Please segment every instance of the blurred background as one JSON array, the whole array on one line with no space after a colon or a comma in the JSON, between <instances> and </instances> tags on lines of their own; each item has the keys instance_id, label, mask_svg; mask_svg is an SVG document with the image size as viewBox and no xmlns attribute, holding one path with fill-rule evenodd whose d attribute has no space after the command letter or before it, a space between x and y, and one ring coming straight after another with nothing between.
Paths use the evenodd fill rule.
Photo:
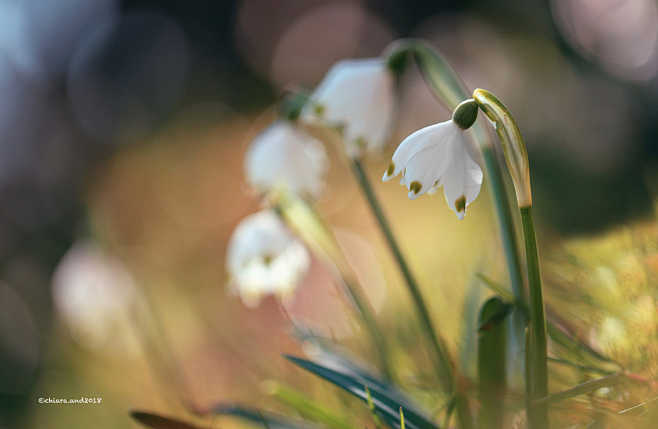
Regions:
<instances>
[{"instance_id":1,"label":"blurred background","mask_svg":"<svg viewBox=\"0 0 658 429\"><path fill-rule=\"evenodd\" d=\"M226 399L267 406L261 381L281 377L311 393L334 389L301 375L278 356L283 352L302 353L289 331L288 317L271 298L251 310L227 292L224 264L227 241L238 221L259 208L259 198L244 184L243 161L247 143L275 118L274 105L286 87L314 87L333 63L341 58L378 56L396 37L423 37L440 49L471 88L482 87L495 91L515 115L528 143L549 302L593 344L648 375L656 376L656 280L658 276L658 235L654 213L658 181L658 4L655 0L333 1L307 0L0 0L0 428L138 427L127 417L130 408L145 408L173 415L180 413L176 390L201 407ZM428 297L438 325L457 350L463 294L478 271L504 282L506 277L486 186L461 223L438 196L411 202L396 184L374 184ZM413 383L428 357L414 350L418 328L398 274L346 165L332 147L328 187L318 205L347 249L351 249L381 324L400 337L396 358L421 398L422 386ZM331 279L316 259L299 292L307 294L296 315L366 359L370 353L330 290ZM414 69L404 77L396 131L387 152L366 162L376 182L400 137L449 115L433 98ZM87 296L69 296L65 285L83 276L129 285L119 298L99 288ZM68 301L102 298L113 320L96 327L94 307L83 316L67 316ZM71 398L103 397L102 405L39 405L38 397ZM152 362L153 348L166 351L166 364ZM139 303L134 315L122 305L127 298ZM59 265L64 257L83 275ZM167 380L158 365L178 375ZM112 257L112 270L99 261Z\"/></svg>"}]
</instances>

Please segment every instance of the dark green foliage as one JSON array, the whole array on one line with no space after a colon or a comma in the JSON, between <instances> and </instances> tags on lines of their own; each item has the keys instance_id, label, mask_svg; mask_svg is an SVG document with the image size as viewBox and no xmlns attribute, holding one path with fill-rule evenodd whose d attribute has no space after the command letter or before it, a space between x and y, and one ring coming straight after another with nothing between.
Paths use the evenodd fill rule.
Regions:
<instances>
[{"instance_id":1,"label":"dark green foliage","mask_svg":"<svg viewBox=\"0 0 658 429\"><path fill-rule=\"evenodd\" d=\"M353 365L349 374L328 368L307 360L291 356L285 356L290 361L312 373L336 385L367 403L371 400L375 411L388 425L394 428L400 428L400 407L405 415L405 428L410 429L439 429L437 425L416 408L406 396L394 387Z\"/></svg>"}]
</instances>

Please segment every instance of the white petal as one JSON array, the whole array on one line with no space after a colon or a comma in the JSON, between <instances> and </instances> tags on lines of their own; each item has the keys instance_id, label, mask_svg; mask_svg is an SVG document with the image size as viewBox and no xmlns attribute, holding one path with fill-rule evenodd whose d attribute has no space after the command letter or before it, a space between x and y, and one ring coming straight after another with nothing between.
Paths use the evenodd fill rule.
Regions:
<instances>
[{"instance_id":1,"label":"white petal","mask_svg":"<svg viewBox=\"0 0 658 429\"><path fill-rule=\"evenodd\" d=\"M448 156L448 145L445 141L430 147L420 152L410 159L407 165L403 183L409 190L409 198L414 199L430 191L441 178L445 171L450 160ZM413 189L420 184L420 189Z\"/></svg>"},{"instance_id":2,"label":"white petal","mask_svg":"<svg viewBox=\"0 0 658 429\"><path fill-rule=\"evenodd\" d=\"M453 142L461 138L462 132L451 120L422 129L407 138L406 143L411 149L406 146L401 146L394 156L404 170L403 177L401 183L409 189L409 198L414 199L428 192L433 192L439 184L446 170L451 162L451 147Z\"/></svg>"},{"instance_id":3,"label":"white petal","mask_svg":"<svg viewBox=\"0 0 658 429\"><path fill-rule=\"evenodd\" d=\"M407 168L410 159L420 153L436 145L440 145L444 144L444 140L454 133L454 125L451 120L425 127L413 133L404 139L393 154L392 161L394 167L393 171L390 175L386 173L382 180L389 180Z\"/></svg>"},{"instance_id":4,"label":"white petal","mask_svg":"<svg viewBox=\"0 0 658 429\"><path fill-rule=\"evenodd\" d=\"M254 187L266 191L278 186L285 186L288 190L300 194L305 194L317 198L323 189L328 164L326 152L322 143L302 130L295 127L287 121L277 121L253 141L246 155L245 164L247 180Z\"/></svg>"},{"instance_id":5,"label":"white petal","mask_svg":"<svg viewBox=\"0 0 658 429\"><path fill-rule=\"evenodd\" d=\"M460 219L463 219L466 208L476 198L479 193L483 179L483 174L481 168L471 157L467 148L468 141L465 134L460 134L459 138L455 139L450 142L450 156L451 160L441 180L444 189L444 193L447 203L455 212Z\"/></svg>"},{"instance_id":6,"label":"white petal","mask_svg":"<svg viewBox=\"0 0 658 429\"><path fill-rule=\"evenodd\" d=\"M356 156L365 149L359 146L361 142L365 142L367 151L381 148L385 142L389 132L394 109L394 77L382 59L371 59L345 60L337 63L332 67L325 78L312 95L311 100L302 112L302 120L320 119L329 125L340 126L343 130L346 149L349 155Z\"/></svg>"},{"instance_id":7,"label":"white petal","mask_svg":"<svg viewBox=\"0 0 658 429\"><path fill-rule=\"evenodd\" d=\"M272 294L285 295L291 293L308 270L310 265L310 257L306 249L285 227L276 214L269 210L265 210L247 217L238 225L231 238L227 252L227 269L233 281L233 287L248 306L257 305L262 295Z\"/></svg>"}]
</instances>

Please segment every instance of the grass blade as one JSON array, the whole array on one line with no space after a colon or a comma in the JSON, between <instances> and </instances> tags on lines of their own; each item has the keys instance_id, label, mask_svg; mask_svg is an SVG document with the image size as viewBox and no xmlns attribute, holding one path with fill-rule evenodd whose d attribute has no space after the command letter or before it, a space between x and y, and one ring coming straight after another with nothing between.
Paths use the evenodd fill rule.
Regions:
<instances>
[{"instance_id":1,"label":"grass blade","mask_svg":"<svg viewBox=\"0 0 658 429\"><path fill-rule=\"evenodd\" d=\"M533 402L536 404L550 404L594 391L604 387L609 387L628 380L628 378L623 374L616 374L585 382L569 389L538 399Z\"/></svg>"},{"instance_id":2,"label":"grass blade","mask_svg":"<svg viewBox=\"0 0 658 429\"><path fill-rule=\"evenodd\" d=\"M405 425L407 429L438 429L438 425L433 422L420 411L398 390L384 382L377 380L371 374L364 378L355 372L348 374L334 370L307 360L292 356L284 356L290 361L304 369L332 383L367 403L370 399L375 410L388 424L395 428L400 428L400 408L403 412L405 417Z\"/></svg>"}]
</instances>

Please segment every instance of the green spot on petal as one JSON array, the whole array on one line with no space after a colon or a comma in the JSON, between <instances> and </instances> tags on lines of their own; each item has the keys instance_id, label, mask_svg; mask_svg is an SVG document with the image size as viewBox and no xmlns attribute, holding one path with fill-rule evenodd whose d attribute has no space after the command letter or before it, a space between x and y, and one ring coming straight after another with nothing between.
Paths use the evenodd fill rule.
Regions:
<instances>
[{"instance_id":1,"label":"green spot on petal","mask_svg":"<svg viewBox=\"0 0 658 429\"><path fill-rule=\"evenodd\" d=\"M391 162L388 167L386 171L387 176L391 176L393 173L395 169L395 164L392 162Z\"/></svg>"},{"instance_id":2,"label":"green spot on petal","mask_svg":"<svg viewBox=\"0 0 658 429\"><path fill-rule=\"evenodd\" d=\"M409 188L414 194L418 194L422 188L422 184L421 183L417 181L414 181L410 183L410 187Z\"/></svg>"},{"instance_id":3,"label":"green spot on petal","mask_svg":"<svg viewBox=\"0 0 658 429\"><path fill-rule=\"evenodd\" d=\"M264 254L262 257L263 262L265 266L269 266L272 262L274 260L274 256L270 254Z\"/></svg>"},{"instance_id":4,"label":"green spot on petal","mask_svg":"<svg viewBox=\"0 0 658 429\"><path fill-rule=\"evenodd\" d=\"M455 202L455 208L457 212L464 212L466 207L466 199L464 195L460 196Z\"/></svg>"},{"instance_id":5,"label":"green spot on petal","mask_svg":"<svg viewBox=\"0 0 658 429\"><path fill-rule=\"evenodd\" d=\"M319 117L323 117L325 112L325 106L320 104L316 104L315 106L314 104L313 110L314 114Z\"/></svg>"}]
</instances>

